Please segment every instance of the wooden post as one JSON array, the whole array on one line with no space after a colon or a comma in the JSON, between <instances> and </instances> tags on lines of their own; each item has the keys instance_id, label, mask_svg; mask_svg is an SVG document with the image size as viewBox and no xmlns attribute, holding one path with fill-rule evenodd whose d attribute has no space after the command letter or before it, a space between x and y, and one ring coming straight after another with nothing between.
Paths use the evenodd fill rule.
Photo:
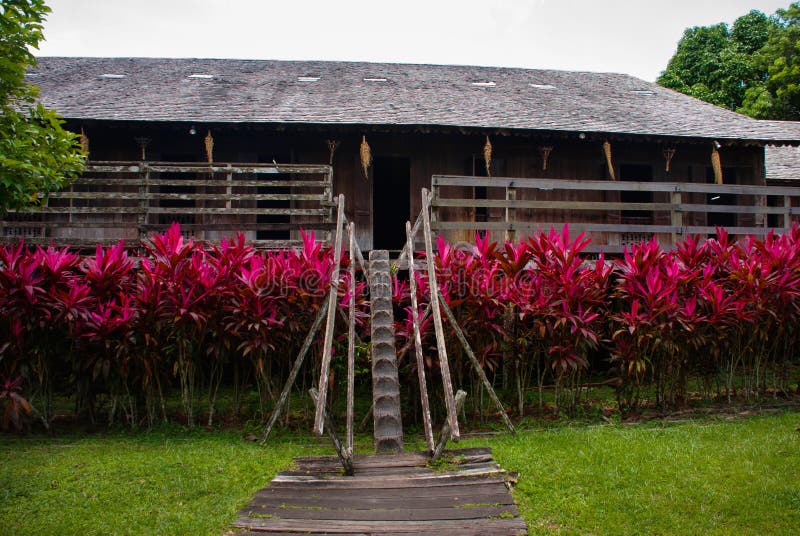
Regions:
<instances>
[{"instance_id":1,"label":"wooden post","mask_svg":"<svg viewBox=\"0 0 800 536\"><path fill-rule=\"evenodd\" d=\"M671 192L671 203L672 207L670 211L671 221L671 225L675 227L683 227L683 221L681 207L682 197L681 192L676 190L676 191ZM671 247L674 248L678 241L678 233L672 231L671 236Z\"/></svg>"},{"instance_id":2,"label":"wooden post","mask_svg":"<svg viewBox=\"0 0 800 536\"><path fill-rule=\"evenodd\" d=\"M513 224L516 219L516 209L509 206L510 204L505 207L504 219L506 224L505 239L512 242L516 239L516 232L513 228ZM513 187L513 182L508 188L506 188L506 201L512 201L516 200L516 188Z\"/></svg>"},{"instance_id":3,"label":"wooden post","mask_svg":"<svg viewBox=\"0 0 800 536\"><path fill-rule=\"evenodd\" d=\"M437 347L442 377L445 402L453 441L457 441L460 437L458 422L458 416L453 391L439 304L439 294L436 290L438 286L436 277L432 243L430 219L430 198L428 190L423 187L422 194L423 229L426 252L426 257L429 279L431 311L433 315Z\"/></svg>"},{"instance_id":4,"label":"wooden post","mask_svg":"<svg viewBox=\"0 0 800 536\"><path fill-rule=\"evenodd\" d=\"M490 397L496 406L510 432L515 434L515 429L502 404L496 394L493 388L475 355L449 307L442 297L441 306L445 313L457 337L481 381L486 389Z\"/></svg>"},{"instance_id":5,"label":"wooden post","mask_svg":"<svg viewBox=\"0 0 800 536\"><path fill-rule=\"evenodd\" d=\"M334 266L331 276L330 283L329 304L328 308L323 352L318 391L319 395L316 406L315 421L313 430L315 434L322 435L324 428L324 418L330 365L332 354L333 334L334 330L337 304L338 283L341 259L342 233L342 226L344 214L344 197L341 193L338 198L338 206L334 245Z\"/></svg>"},{"instance_id":6,"label":"wooden post","mask_svg":"<svg viewBox=\"0 0 800 536\"><path fill-rule=\"evenodd\" d=\"M353 476L354 474L352 455L344 449L335 431L330 417L325 409L323 403L323 416L328 435L330 438L334 446L341 463L347 476ZM313 402L318 406L323 399L319 397L317 391L312 388L308 390Z\"/></svg>"},{"instance_id":7,"label":"wooden post","mask_svg":"<svg viewBox=\"0 0 800 536\"><path fill-rule=\"evenodd\" d=\"M346 428L346 449L350 456L353 456L354 430L353 432L354 410L354 377L355 313L356 309L355 302L356 283L355 276L355 232L354 225L352 222L348 224L349 246L349 258L350 256L349 272L351 289L349 298L348 333L347 376L347 405Z\"/></svg>"},{"instance_id":8,"label":"wooden post","mask_svg":"<svg viewBox=\"0 0 800 536\"><path fill-rule=\"evenodd\" d=\"M283 407L288 399L289 394L307 354L322 323L322 319L326 317L326 313L328 309L329 303L326 299L323 303L301 348L295 361L267 425L260 440L262 443L266 442L271 431L278 419Z\"/></svg>"},{"instance_id":9,"label":"wooden post","mask_svg":"<svg viewBox=\"0 0 800 536\"><path fill-rule=\"evenodd\" d=\"M416 358L420 395L423 417L424 432L428 451L432 454L435 447L433 435L425 371L425 366L422 347L418 309L417 289L415 277L413 243L414 236L412 231L410 222L406 222L406 233L407 237L406 250L408 258L409 270L409 283L414 336L414 342L416 353Z\"/></svg>"},{"instance_id":10,"label":"wooden post","mask_svg":"<svg viewBox=\"0 0 800 536\"><path fill-rule=\"evenodd\" d=\"M431 457L431 461L437 460L442 454L447 443L451 436L451 432L449 423L447 420L443 425L440 434L439 440L433 451ZM460 389L455 396L455 403L457 412L460 412L461 408L463 407L466 396L466 392Z\"/></svg>"},{"instance_id":11,"label":"wooden post","mask_svg":"<svg viewBox=\"0 0 800 536\"><path fill-rule=\"evenodd\" d=\"M149 189L150 170L146 163L142 163L140 168L144 170L144 172L141 176L141 182L139 187L140 199L140 208L141 212L138 216L138 223L139 227L138 232L140 240L144 240L147 236L147 226L149 222L149 212L150 200L148 199Z\"/></svg>"}]
</instances>

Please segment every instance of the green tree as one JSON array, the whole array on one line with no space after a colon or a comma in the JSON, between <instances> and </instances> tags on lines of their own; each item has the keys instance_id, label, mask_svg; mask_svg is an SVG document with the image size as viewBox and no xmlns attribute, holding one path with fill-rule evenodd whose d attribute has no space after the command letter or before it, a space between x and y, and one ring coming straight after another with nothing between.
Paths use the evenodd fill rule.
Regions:
<instances>
[{"instance_id":1,"label":"green tree","mask_svg":"<svg viewBox=\"0 0 800 536\"><path fill-rule=\"evenodd\" d=\"M800 120L800 2L795 2L785 10L781 9L776 12L775 19L779 29L772 33L766 44L754 54L754 63L767 74L760 82L749 87L739 111L757 118Z\"/></svg>"},{"instance_id":2,"label":"green tree","mask_svg":"<svg viewBox=\"0 0 800 536\"><path fill-rule=\"evenodd\" d=\"M63 129L61 119L55 111L47 109L37 101L38 89L25 81L26 71L37 62L30 49L36 49L43 38L42 28L45 17L50 10L42 0L1 0L0 5L0 215L11 209L40 204L42 194L62 187L81 172L85 159L76 135Z\"/></svg>"},{"instance_id":3,"label":"green tree","mask_svg":"<svg viewBox=\"0 0 800 536\"><path fill-rule=\"evenodd\" d=\"M766 76L766 65L756 59L757 54L763 49L773 34L780 30L779 20L754 10L735 21L732 27L722 23L706 27L695 27L685 30L676 52L659 78L657 83L708 102L735 110L741 107L745 99L748 89L762 83Z\"/></svg>"}]
</instances>

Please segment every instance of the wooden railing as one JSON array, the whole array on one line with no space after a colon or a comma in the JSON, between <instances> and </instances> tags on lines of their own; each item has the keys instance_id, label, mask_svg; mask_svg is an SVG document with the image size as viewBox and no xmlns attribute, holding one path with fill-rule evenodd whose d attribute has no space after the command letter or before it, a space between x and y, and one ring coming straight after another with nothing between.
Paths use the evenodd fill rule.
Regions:
<instances>
[{"instance_id":1,"label":"wooden railing","mask_svg":"<svg viewBox=\"0 0 800 536\"><path fill-rule=\"evenodd\" d=\"M245 232L249 240L258 246L281 247L297 242L299 229L329 232L334 228L331 166L318 165L166 163L152 162L91 162L83 174L64 190L50 194L41 208L12 213L0 222L0 238L5 241L23 238L30 243L52 243L78 246L127 240L134 244L149 233L162 230L174 222L180 223L183 233L198 239L214 241L238 231Z\"/></svg>"},{"instance_id":2,"label":"wooden railing","mask_svg":"<svg viewBox=\"0 0 800 536\"><path fill-rule=\"evenodd\" d=\"M432 177L432 230L455 240L469 240L478 231L494 232L494 239L514 239L540 230L561 229L566 222L574 232L585 231L594 240L590 248L594 251L619 252L626 244L655 236L666 246L671 246L683 235L714 235L717 225L723 226L733 235L764 235L770 231L782 232L799 219L800 211L800 187L741 185L723 185L681 182L620 182L593 180L568 180L517 178L497 178L437 175ZM472 188L480 189L482 199L473 198Z\"/></svg>"}]
</instances>

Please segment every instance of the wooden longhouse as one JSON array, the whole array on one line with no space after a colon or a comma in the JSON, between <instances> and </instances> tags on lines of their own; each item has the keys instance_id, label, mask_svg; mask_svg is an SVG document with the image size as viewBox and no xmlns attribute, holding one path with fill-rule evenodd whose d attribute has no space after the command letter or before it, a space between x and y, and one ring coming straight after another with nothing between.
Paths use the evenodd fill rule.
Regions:
<instances>
[{"instance_id":1,"label":"wooden longhouse","mask_svg":"<svg viewBox=\"0 0 800 536\"><path fill-rule=\"evenodd\" d=\"M137 238L177 220L196 238L215 240L238 229L265 246L298 239L300 227L324 232L332 227L334 195L345 194L347 218L355 223L360 249L400 249L405 241L404 223L420 214L422 188L432 190L433 228L452 241L472 241L476 231L489 231L494 239L525 236L540 227L569 223L573 229L588 231L598 248L618 252L625 244L657 235L667 246L684 233L712 234L717 224L742 234L787 227L797 212L799 189L786 185L765 187L765 147L800 145L800 129L796 123L755 120L623 74L476 67L332 62L116 58L44 58L27 78L41 88L41 101L63 114L69 128L84 135L91 161L84 178L65 191L51 196L42 212L9 215L0 229L3 238L74 244Z\"/></svg>"}]
</instances>

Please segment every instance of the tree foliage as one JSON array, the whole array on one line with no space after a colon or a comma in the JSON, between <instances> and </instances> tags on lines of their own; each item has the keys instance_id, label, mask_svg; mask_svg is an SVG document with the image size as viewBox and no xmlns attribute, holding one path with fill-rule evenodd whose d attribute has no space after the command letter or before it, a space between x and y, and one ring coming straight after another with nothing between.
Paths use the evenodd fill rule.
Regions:
<instances>
[{"instance_id":1,"label":"tree foliage","mask_svg":"<svg viewBox=\"0 0 800 536\"><path fill-rule=\"evenodd\" d=\"M43 38L42 29L45 16L51 11L42 0L4 0L0 5L0 215L9 209L40 204L43 193L58 189L82 171L84 157L76 135L63 129L61 119L55 111L47 109L37 101L38 89L25 80L26 71L37 63L30 49L36 49Z\"/></svg>"},{"instance_id":2,"label":"tree foliage","mask_svg":"<svg viewBox=\"0 0 800 536\"><path fill-rule=\"evenodd\" d=\"M774 15L768 16L756 9L740 17L730 26L724 23L703 27L688 28L681 39L676 52L657 81L658 84L753 117L768 119L800 119L800 2L795 2L786 9L779 9Z\"/></svg>"}]
</instances>

